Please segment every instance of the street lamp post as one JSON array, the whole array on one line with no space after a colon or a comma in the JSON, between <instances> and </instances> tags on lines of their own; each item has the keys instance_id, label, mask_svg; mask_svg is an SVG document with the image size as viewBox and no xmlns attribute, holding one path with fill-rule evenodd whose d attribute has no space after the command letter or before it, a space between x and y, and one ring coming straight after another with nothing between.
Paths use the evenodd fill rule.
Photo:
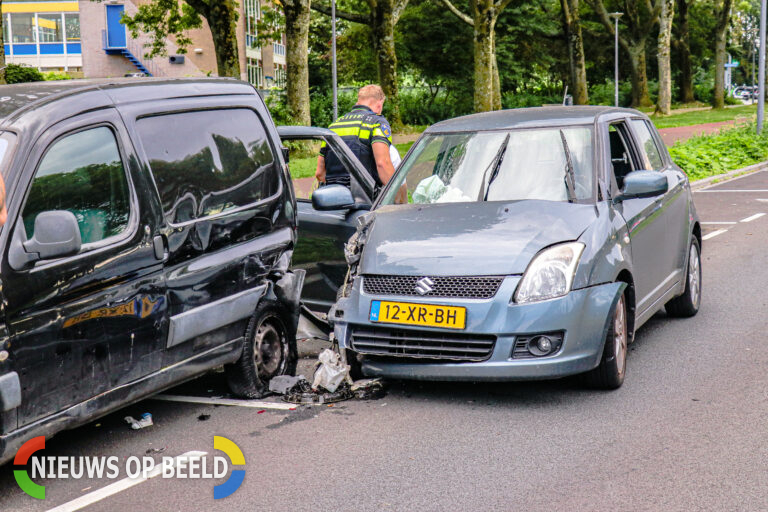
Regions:
<instances>
[{"instance_id":1,"label":"street lamp post","mask_svg":"<svg viewBox=\"0 0 768 512\"><path fill-rule=\"evenodd\" d=\"M619 105L619 70L618 63L619 47L618 28L619 18L624 14L620 12L615 12L608 15L614 19L615 25L614 29L615 49L614 56L615 64L614 68L615 96L615 106L618 107Z\"/></svg>"},{"instance_id":2,"label":"street lamp post","mask_svg":"<svg viewBox=\"0 0 768 512\"><path fill-rule=\"evenodd\" d=\"M338 108L337 85L337 67L336 44L336 18L335 14L336 6L336 0L332 0L331 5L332 31L332 83L333 105L333 120L335 121L338 117Z\"/></svg>"},{"instance_id":3,"label":"street lamp post","mask_svg":"<svg viewBox=\"0 0 768 512\"><path fill-rule=\"evenodd\" d=\"M759 51L758 92L757 133L760 134L763 126L765 93L765 65L766 51L765 47L766 43L766 0L761 0L760 19L760 34Z\"/></svg>"}]
</instances>

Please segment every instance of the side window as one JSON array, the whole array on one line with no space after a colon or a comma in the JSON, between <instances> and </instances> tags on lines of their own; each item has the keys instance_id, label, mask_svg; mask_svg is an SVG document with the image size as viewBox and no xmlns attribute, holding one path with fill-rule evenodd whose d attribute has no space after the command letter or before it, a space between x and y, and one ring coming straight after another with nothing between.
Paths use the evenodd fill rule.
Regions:
<instances>
[{"instance_id":1,"label":"side window","mask_svg":"<svg viewBox=\"0 0 768 512\"><path fill-rule=\"evenodd\" d=\"M120 234L128 228L130 213L129 186L114 134L111 129L103 126L78 132L60 139L49 147L38 167L22 215L28 240L33 236L35 219L39 213L52 210L68 210L75 214L79 225L83 244L94 243Z\"/></svg>"},{"instance_id":2,"label":"side window","mask_svg":"<svg viewBox=\"0 0 768 512\"><path fill-rule=\"evenodd\" d=\"M636 134L641 151L641 156L646 170L660 170L664 165L660 152L652 135L647 122L641 119L631 119L632 126Z\"/></svg>"},{"instance_id":3,"label":"side window","mask_svg":"<svg viewBox=\"0 0 768 512\"><path fill-rule=\"evenodd\" d=\"M206 217L258 202L271 196L278 190L279 170L272 153L266 132L257 113L247 109L230 109L180 113L142 118L137 122L138 132L147 155L166 217L175 224Z\"/></svg>"},{"instance_id":4,"label":"side window","mask_svg":"<svg viewBox=\"0 0 768 512\"><path fill-rule=\"evenodd\" d=\"M616 123L609 126L609 139L611 163L613 171L617 184L620 189L623 187L623 180L625 176L634 170L633 159L627 144L627 126L623 123Z\"/></svg>"}]
</instances>

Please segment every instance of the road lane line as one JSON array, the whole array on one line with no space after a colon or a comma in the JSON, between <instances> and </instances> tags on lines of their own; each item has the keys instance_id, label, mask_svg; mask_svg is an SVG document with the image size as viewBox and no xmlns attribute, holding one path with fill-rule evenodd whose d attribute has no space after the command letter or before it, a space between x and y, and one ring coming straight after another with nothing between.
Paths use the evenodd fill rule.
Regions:
<instances>
[{"instance_id":1,"label":"road lane line","mask_svg":"<svg viewBox=\"0 0 768 512\"><path fill-rule=\"evenodd\" d=\"M734 225L738 223L734 221L721 221L723 222L717 221L713 221L711 222L703 222L700 224L707 225Z\"/></svg>"},{"instance_id":2,"label":"road lane line","mask_svg":"<svg viewBox=\"0 0 768 512\"><path fill-rule=\"evenodd\" d=\"M740 222L745 223L750 222L759 218L767 214L764 213L758 213L756 214L741 220Z\"/></svg>"},{"instance_id":3,"label":"road lane line","mask_svg":"<svg viewBox=\"0 0 768 512\"><path fill-rule=\"evenodd\" d=\"M762 198L756 198L755 200L759 202L768 202L768 199Z\"/></svg>"},{"instance_id":4,"label":"road lane line","mask_svg":"<svg viewBox=\"0 0 768 512\"><path fill-rule=\"evenodd\" d=\"M703 236L701 240L708 240L715 237L728 231L727 229L720 229Z\"/></svg>"},{"instance_id":5,"label":"road lane line","mask_svg":"<svg viewBox=\"0 0 768 512\"><path fill-rule=\"evenodd\" d=\"M152 400L157 400L173 402L190 403L213 405L235 406L264 409L290 410L298 407L294 404L247 400L188 396L170 395L163 394L161 395L156 395L150 398Z\"/></svg>"},{"instance_id":6,"label":"road lane line","mask_svg":"<svg viewBox=\"0 0 768 512\"><path fill-rule=\"evenodd\" d=\"M712 190L707 189L703 190L698 190L693 193L764 193L768 192L768 189L746 189L742 190L734 189L720 189Z\"/></svg>"},{"instance_id":7,"label":"road lane line","mask_svg":"<svg viewBox=\"0 0 768 512\"><path fill-rule=\"evenodd\" d=\"M132 478L125 478L113 483L49 510L47 512L72 512L82 509L120 492L158 476L162 473L163 465L158 465L148 473L146 477ZM191 451L182 454L174 458L173 467L182 459L190 460L202 458L208 452L200 451Z\"/></svg>"}]
</instances>

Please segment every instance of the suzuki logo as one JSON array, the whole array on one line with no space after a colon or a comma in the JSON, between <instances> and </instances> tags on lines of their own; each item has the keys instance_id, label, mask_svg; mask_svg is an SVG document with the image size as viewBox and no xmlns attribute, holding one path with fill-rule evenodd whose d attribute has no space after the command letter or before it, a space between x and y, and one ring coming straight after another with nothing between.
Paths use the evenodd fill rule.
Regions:
<instances>
[{"instance_id":1,"label":"suzuki logo","mask_svg":"<svg viewBox=\"0 0 768 512\"><path fill-rule=\"evenodd\" d=\"M433 287L434 283L432 280L427 277L423 277L416 282L415 291L421 295L425 295L433 291Z\"/></svg>"}]
</instances>

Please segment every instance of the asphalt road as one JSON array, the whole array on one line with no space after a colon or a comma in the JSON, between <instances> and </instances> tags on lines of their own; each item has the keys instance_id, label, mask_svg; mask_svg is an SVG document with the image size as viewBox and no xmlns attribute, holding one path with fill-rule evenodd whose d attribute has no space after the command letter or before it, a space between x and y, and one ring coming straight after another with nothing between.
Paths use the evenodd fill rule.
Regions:
<instances>
[{"instance_id":1,"label":"asphalt road","mask_svg":"<svg viewBox=\"0 0 768 512\"><path fill-rule=\"evenodd\" d=\"M203 510L207 511L272 510L311 511L356 510L768 510L768 353L766 347L768 264L768 216L754 217L768 210L768 171L696 192L696 207L705 223L703 305L697 318L673 320L660 313L640 330L628 358L628 376L622 388L610 393L583 389L574 379L536 383L490 384L394 382L383 400L282 411L146 400L76 430L62 433L46 443L46 455L142 457L150 449L165 449L160 455L176 455L195 450L213 453L213 435L225 436L239 445L246 457L244 485L229 498L213 501L212 480L151 479L96 501L86 511ZM15 483L10 464L0 469L0 510L48 510L108 486L112 481L47 479L38 482L46 486L47 499L41 502L24 494ZM213 374L172 392L185 395L216 396L226 392L221 375ZM140 431L129 430L122 417L149 411L154 415L155 425Z\"/></svg>"}]
</instances>

